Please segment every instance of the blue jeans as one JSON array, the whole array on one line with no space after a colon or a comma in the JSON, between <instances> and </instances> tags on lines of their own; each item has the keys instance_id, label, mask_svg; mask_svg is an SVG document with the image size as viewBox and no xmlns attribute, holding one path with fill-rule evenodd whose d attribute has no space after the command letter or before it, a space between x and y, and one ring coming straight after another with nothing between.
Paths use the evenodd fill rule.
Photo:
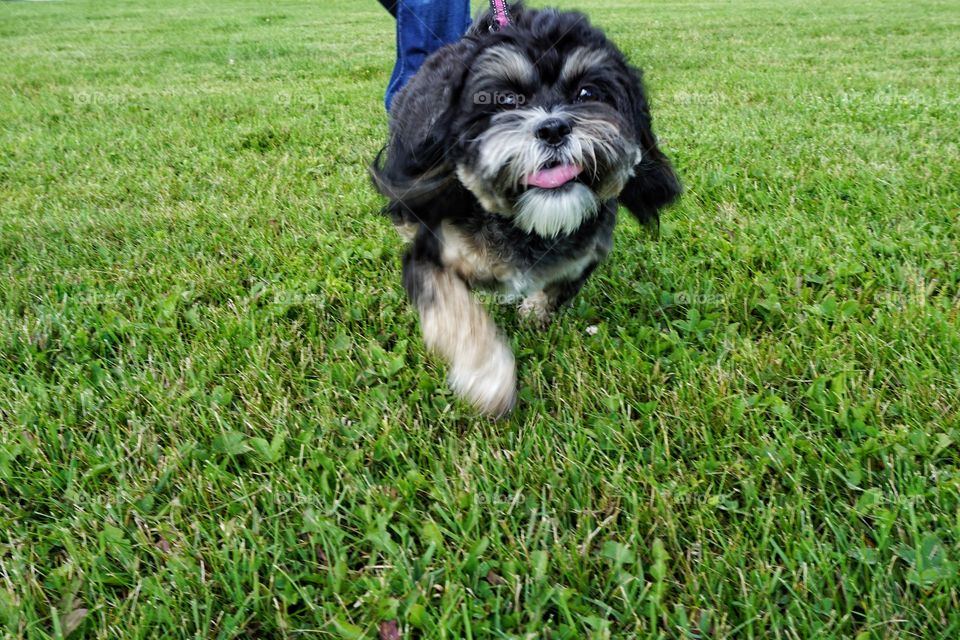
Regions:
<instances>
[{"instance_id":1,"label":"blue jeans","mask_svg":"<svg viewBox=\"0 0 960 640\"><path fill-rule=\"evenodd\" d=\"M458 40L464 35L471 21L469 0L378 0L396 19L396 37L397 59L385 96L385 106L389 112L394 97L417 71L427 56L443 46Z\"/></svg>"}]
</instances>

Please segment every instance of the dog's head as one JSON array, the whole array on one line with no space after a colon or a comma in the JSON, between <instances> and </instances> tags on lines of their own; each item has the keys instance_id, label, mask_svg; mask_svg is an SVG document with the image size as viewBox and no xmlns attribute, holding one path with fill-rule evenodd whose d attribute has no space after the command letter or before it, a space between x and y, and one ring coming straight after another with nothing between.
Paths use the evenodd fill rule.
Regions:
<instances>
[{"instance_id":1,"label":"dog's head","mask_svg":"<svg viewBox=\"0 0 960 640\"><path fill-rule=\"evenodd\" d=\"M658 149L640 75L627 62L621 52L580 13L525 9L519 6L513 9L513 24L493 32L489 13L475 22L465 38L434 53L396 99L391 114L391 138L386 158L374 168L374 178L382 193L391 198L391 205L412 212L425 223L444 213L431 206L445 190L462 186L472 193L487 211L508 217L522 230L546 237L572 232L595 214L603 202L616 197L641 220L651 219L680 193L680 185L666 156Z\"/></svg>"}]
</instances>

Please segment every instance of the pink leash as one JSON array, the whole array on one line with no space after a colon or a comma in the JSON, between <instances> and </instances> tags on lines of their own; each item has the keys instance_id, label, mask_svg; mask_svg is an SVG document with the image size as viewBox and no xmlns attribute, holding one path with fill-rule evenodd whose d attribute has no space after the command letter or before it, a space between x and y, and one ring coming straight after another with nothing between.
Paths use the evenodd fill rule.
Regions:
<instances>
[{"instance_id":1,"label":"pink leash","mask_svg":"<svg viewBox=\"0 0 960 640\"><path fill-rule=\"evenodd\" d=\"M507 26L512 22L506 0L490 0L491 9L493 13L494 21L492 25L492 30L497 31Z\"/></svg>"}]
</instances>

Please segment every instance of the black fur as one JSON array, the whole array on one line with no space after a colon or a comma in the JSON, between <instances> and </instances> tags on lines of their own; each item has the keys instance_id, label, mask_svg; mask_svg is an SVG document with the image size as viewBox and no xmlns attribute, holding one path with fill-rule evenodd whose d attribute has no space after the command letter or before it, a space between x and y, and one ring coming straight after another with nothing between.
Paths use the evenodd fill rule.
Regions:
<instances>
[{"instance_id":1,"label":"black fur","mask_svg":"<svg viewBox=\"0 0 960 640\"><path fill-rule=\"evenodd\" d=\"M480 208L476 200L456 179L454 168L456 161L469 152L465 142L488 121L494 110L479 108L462 90L473 59L482 51L499 44L517 45L525 49L545 78L556 78L566 52L585 45L610 50L618 64L609 70L609 84L618 91L616 109L632 118L634 134L646 153L618 198L620 203L643 223L656 218L660 209L673 202L683 190L669 160L657 145L640 71L631 66L620 51L582 13L526 9L519 4L513 8L514 26L499 32L490 31L492 16L488 13L477 21L463 39L434 53L396 99L391 114L390 142L371 167L375 185L390 201L384 211L394 219L431 225L448 216L469 217L464 208ZM559 100L558 96L546 95L540 101Z\"/></svg>"},{"instance_id":2,"label":"black fur","mask_svg":"<svg viewBox=\"0 0 960 640\"><path fill-rule=\"evenodd\" d=\"M657 220L659 211L678 197L682 188L669 160L658 147L640 72L629 64L623 54L581 13L526 9L520 4L512 7L513 24L493 32L489 12L477 20L463 39L434 53L392 103L389 143L374 161L371 172L376 188L390 200L384 210L396 223L417 230L404 258L403 283L410 299L422 313L436 302L438 274L459 267L443 262L448 240L477 247L477 254L515 274L509 283L496 277L456 273L468 285L517 286L515 280L529 275L552 309L574 297L610 248L619 203L643 223ZM537 140L529 130L541 118L563 118L581 136L565 150L555 133ZM532 188L534 177L554 166L575 165L580 172L570 184ZM463 395L493 414L509 403L502 397L498 403L467 390ZM530 137L530 154L497 145L496 139L510 143ZM509 115L503 103L480 96L512 96L517 115ZM459 378L475 383L468 366L460 362ZM495 59L498 51L510 52L504 60ZM575 203L576 207L553 206L555 202ZM532 204L527 212L523 210L525 195ZM570 161L574 149L583 156ZM496 164L502 154L505 167ZM586 144L596 153L585 153ZM528 170L524 163L538 163Z\"/></svg>"},{"instance_id":3,"label":"black fur","mask_svg":"<svg viewBox=\"0 0 960 640\"><path fill-rule=\"evenodd\" d=\"M411 302L416 306L432 303L432 293L424 284L423 271L442 268L439 243L436 237L430 233L417 234L413 242L403 256L403 286Z\"/></svg>"}]
</instances>

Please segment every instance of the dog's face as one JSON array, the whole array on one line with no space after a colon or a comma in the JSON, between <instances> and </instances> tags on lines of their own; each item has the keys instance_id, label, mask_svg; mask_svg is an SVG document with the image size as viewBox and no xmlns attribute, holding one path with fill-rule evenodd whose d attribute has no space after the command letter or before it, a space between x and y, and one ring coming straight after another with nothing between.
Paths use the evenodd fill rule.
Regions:
<instances>
[{"instance_id":1,"label":"dog's face","mask_svg":"<svg viewBox=\"0 0 960 640\"><path fill-rule=\"evenodd\" d=\"M418 167L429 186L446 173L457 178L488 211L510 218L519 229L548 238L574 231L595 215L602 203L617 197L640 218L649 218L679 193L679 184L665 156L657 148L640 77L611 42L580 13L516 9L513 24L496 33L490 30L489 16L477 21L465 39L436 53L400 95L393 109L391 154L386 173L416 177Z\"/></svg>"},{"instance_id":2,"label":"dog's face","mask_svg":"<svg viewBox=\"0 0 960 640\"><path fill-rule=\"evenodd\" d=\"M602 202L619 195L642 156L642 147L631 122L628 72L614 49L605 40L560 42L561 46L550 46L550 36L537 38L527 36L516 42L503 41L482 51L474 60L466 77L454 128L460 132L455 164L458 177L487 210L511 217L519 228L548 237L573 231L597 212ZM559 19L556 26L562 29L564 21Z\"/></svg>"}]
</instances>

